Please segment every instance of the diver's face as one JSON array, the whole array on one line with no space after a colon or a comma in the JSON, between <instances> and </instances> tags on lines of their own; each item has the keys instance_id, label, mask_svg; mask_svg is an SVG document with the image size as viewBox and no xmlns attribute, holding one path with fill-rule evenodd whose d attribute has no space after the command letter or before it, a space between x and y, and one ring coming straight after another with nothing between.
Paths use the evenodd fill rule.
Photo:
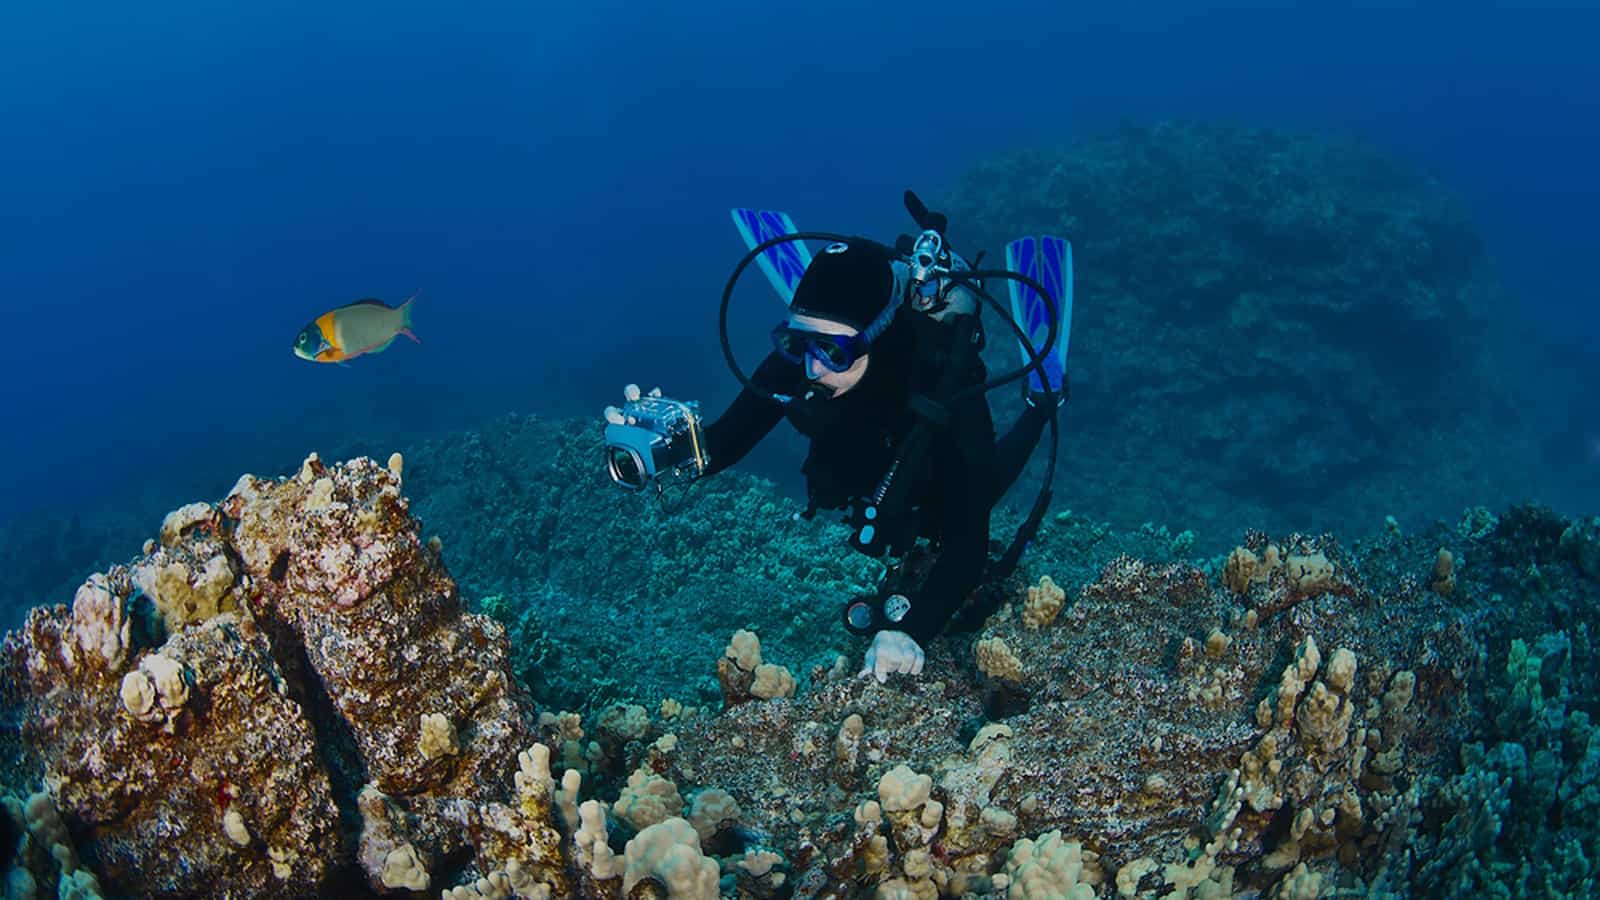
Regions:
<instances>
[{"instance_id":1,"label":"diver's face","mask_svg":"<svg viewBox=\"0 0 1600 900\"><path fill-rule=\"evenodd\" d=\"M871 354L864 354L843 372L833 372L808 355L803 362L804 371L808 380L829 389L832 397L840 397L861 382ZM852 336L858 333L857 328L828 319L798 314L790 315L790 326L826 334Z\"/></svg>"}]
</instances>

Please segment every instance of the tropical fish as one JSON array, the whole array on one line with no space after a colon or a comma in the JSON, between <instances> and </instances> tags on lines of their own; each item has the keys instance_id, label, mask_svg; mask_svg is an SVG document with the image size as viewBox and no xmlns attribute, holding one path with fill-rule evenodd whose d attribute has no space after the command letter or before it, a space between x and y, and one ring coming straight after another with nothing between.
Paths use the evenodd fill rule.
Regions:
<instances>
[{"instance_id":1,"label":"tropical fish","mask_svg":"<svg viewBox=\"0 0 1600 900\"><path fill-rule=\"evenodd\" d=\"M421 342L411 330L414 296L395 308L377 299L365 298L322 314L302 329L294 341L293 351L299 358L322 363L342 363L359 356L384 351L397 336L403 335L417 342Z\"/></svg>"}]
</instances>

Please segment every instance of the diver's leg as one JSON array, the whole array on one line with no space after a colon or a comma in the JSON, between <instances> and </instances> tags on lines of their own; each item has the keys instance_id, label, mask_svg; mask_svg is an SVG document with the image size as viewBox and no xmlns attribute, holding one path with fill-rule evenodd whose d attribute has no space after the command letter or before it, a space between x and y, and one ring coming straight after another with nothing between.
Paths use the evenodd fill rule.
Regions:
<instances>
[{"instance_id":1,"label":"diver's leg","mask_svg":"<svg viewBox=\"0 0 1600 900\"><path fill-rule=\"evenodd\" d=\"M1037 446L1043 432L1058 409L1055 403L1042 403L1038 405L1028 404L1019 418L1009 431L996 441L992 459L990 491L988 500L991 506L1008 490L1019 476L1027 461Z\"/></svg>"}]
</instances>

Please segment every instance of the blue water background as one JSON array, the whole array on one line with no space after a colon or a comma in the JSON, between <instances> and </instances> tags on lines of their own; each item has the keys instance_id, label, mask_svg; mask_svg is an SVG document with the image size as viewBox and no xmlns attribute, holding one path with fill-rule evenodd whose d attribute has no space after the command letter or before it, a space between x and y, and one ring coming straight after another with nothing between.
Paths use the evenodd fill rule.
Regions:
<instances>
[{"instance_id":1,"label":"blue water background","mask_svg":"<svg viewBox=\"0 0 1600 900\"><path fill-rule=\"evenodd\" d=\"M744 204L788 208L802 225L890 236L908 226L897 200L907 185L933 194L978 159L1132 121L1186 117L1360 135L1438 175L1466 196L1518 308L1572 341L1551 378L1578 383L1600 314L1593 262L1600 257L1600 53L1600 7L1579 2L1115 3L565 3L52 3L12 0L0 6L0 444L0 523L33 510L86 511L139 491L181 501L220 494L239 471L275 468L311 449L358 444L382 454L400 437L468 426L505 411L593 415L632 379L719 405L734 393L715 344L715 299L740 248L726 210ZM344 368L306 364L288 352L295 331L323 310L365 295L397 301L420 289L415 328L421 339ZM1575 512L1599 507L1600 409L1592 393L1550 430L1557 465L1490 504L1534 492ZM740 319L743 337L777 313L775 304Z\"/></svg>"}]
</instances>

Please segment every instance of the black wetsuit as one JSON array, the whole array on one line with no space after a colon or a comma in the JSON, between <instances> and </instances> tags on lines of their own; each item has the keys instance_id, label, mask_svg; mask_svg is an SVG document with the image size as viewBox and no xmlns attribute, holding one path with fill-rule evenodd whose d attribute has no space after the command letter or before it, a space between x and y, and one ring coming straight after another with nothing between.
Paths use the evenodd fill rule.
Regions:
<instances>
[{"instance_id":1,"label":"black wetsuit","mask_svg":"<svg viewBox=\"0 0 1600 900\"><path fill-rule=\"evenodd\" d=\"M801 400L786 405L746 389L706 431L711 474L737 463L785 417L812 442L804 467L811 509L843 509L875 489L895 459L898 447L919 419L909 404L914 393L943 403L958 389L982 383L988 377L975 344L956 347L954 326L917 314L904 314L873 344L866 371L856 386L838 398ZM908 527L939 545L938 557L904 619L891 626L923 644L943 629L981 578L987 562L991 509L1019 474L1055 409L1031 408L999 442L984 393L975 391L948 409L949 421L935 427L929 451L912 487L913 520ZM801 366L773 353L756 369L752 381L772 393L804 397L810 387Z\"/></svg>"}]
</instances>

